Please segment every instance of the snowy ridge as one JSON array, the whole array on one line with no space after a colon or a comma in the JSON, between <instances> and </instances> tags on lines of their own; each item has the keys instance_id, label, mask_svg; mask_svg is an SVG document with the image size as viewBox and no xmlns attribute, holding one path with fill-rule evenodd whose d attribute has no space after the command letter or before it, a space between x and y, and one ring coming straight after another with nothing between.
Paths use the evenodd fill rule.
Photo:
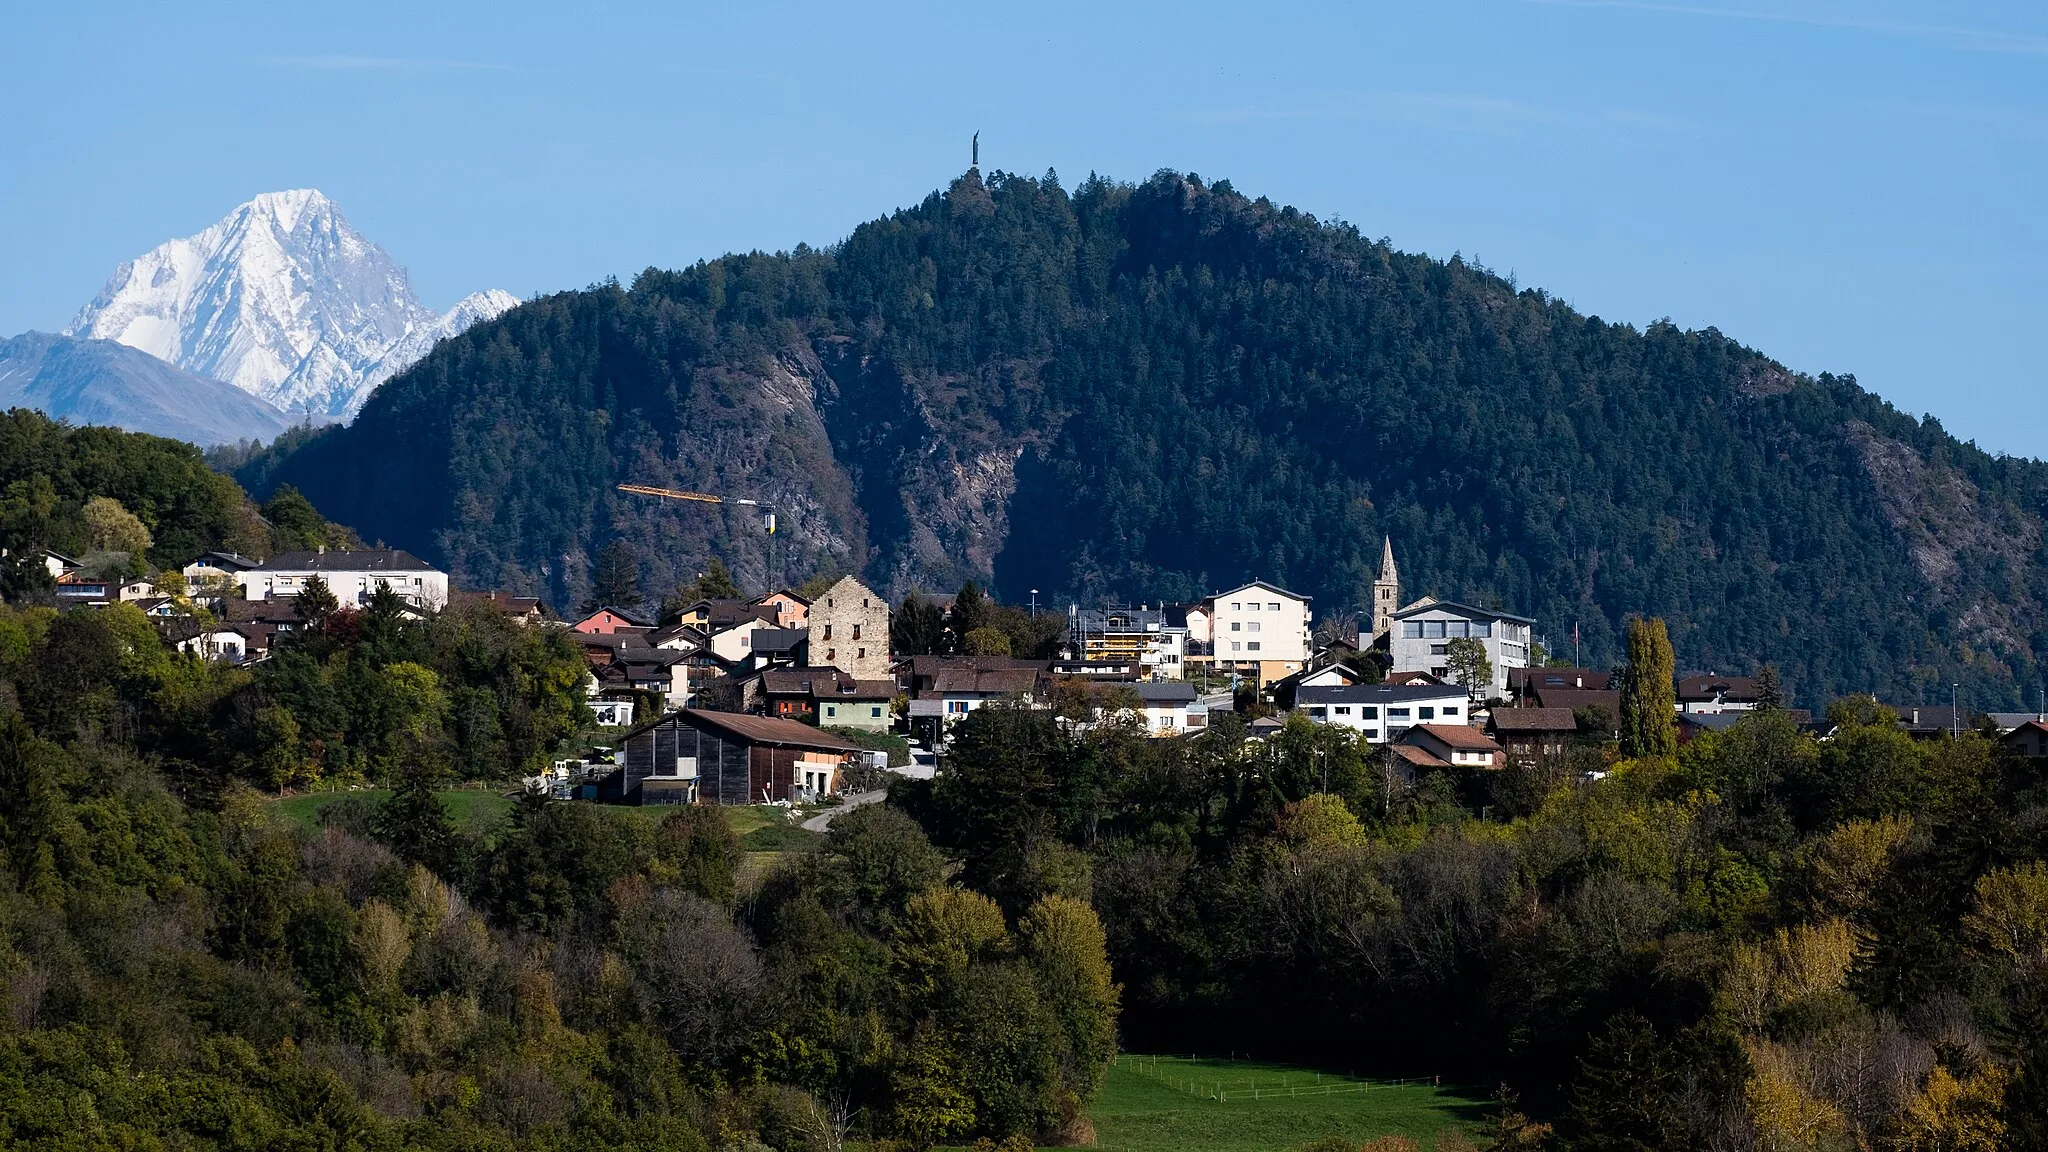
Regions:
<instances>
[{"instance_id":1,"label":"snowy ridge","mask_svg":"<svg viewBox=\"0 0 2048 1152\"><path fill-rule=\"evenodd\" d=\"M518 300L499 290L472 294L446 313L436 313L414 297L405 268L347 224L337 207L317 190L302 189L261 194L195 236L168 242L119 267L98 296L82 309L64 335L118 341L190 371L240 388L292 414L322 419L351 419L376 386L424 357L435 342L514 307Z\"/></svg>"}]
</instances>

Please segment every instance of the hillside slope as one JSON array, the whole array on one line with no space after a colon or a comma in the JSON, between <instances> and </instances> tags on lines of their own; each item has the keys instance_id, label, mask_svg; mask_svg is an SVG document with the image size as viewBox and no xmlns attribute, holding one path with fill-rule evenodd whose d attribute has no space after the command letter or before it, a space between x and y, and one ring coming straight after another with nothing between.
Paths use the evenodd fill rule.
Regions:
<instances>
[{"instance_id":1,"label":"hillside slope","mask_svg":"<svg viewBox=\"0 0 2048 1152\"><path fill-rule=\"evenodd\" d=\"M0 342L0 408L28 407L77 424L109 425L206 446L275 438L291 423L281 411L260 398L229 385L187 372L144 352L109 340L88 340L31 332Z\"/></svg>"},{"instance_id":2,"label":"hillside slope","mask_svg":"<svg viewBox=\"0 0 2048 1152\"><path fill-rule=\"evenodd\" d=\"M1318 614L1363 604L1382 533L1394 536L1408 593L1512 604L1560 649L1578 626L1587 663L1611 662L1626 613L1666 615L1684 666L1733 672L1775 659L1802 701L1856 688L1914 701L1961 679L1980 707L2031 699L2044 648L2042 521L2048 465L1989 456L1893 409L1843 377L1804 378L1715 332L1607 324L1468 264L1399 253L1358 233L1191 176L1163 173L1137 187L1094 180L1070 194L1054 180L970 174L916 207L862 226L835 249L742 255L535 301L459 336L377 391L356 423L250 463L241 477L256 490L288 480L336 518L448 561L460 579L576 600L598 547L623 537L644 556L646 587L658 592L718 551L752 584L767 579L765 541L751 519L619 496L610 485L628 480L772 499L782 510L786 574L843 565L897 592L987 576L1014 596L1177 600L1256 575L1313 593Z\"/></svg>"}]
</instances>

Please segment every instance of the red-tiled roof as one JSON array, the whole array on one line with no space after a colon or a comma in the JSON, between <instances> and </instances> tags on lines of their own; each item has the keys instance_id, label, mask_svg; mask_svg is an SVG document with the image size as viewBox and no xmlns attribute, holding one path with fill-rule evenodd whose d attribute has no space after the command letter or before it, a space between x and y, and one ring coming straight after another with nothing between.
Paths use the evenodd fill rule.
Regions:
<instances>
[{"instance_id":1,"label":"red-tiled roof","mask_svg":"<svg viewBox=\"0 0 2048 1152\"><path fill-rule=\"evenodd\" d=\"M1499 751L1499 746L1481 730L1464 725L1423 724L1410 729L1409 736L1425 733L1454 748L1472 751Z\"/></svg>"}]
</instances>

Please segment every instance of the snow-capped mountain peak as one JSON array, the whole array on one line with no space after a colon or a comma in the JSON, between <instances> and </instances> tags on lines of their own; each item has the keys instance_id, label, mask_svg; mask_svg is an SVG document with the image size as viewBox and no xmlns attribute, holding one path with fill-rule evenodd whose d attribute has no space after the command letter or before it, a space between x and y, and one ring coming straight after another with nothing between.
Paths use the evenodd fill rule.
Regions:
<instances>
[{"instance_id":1,"label":"snow-capped mountain peak","mask_svg":"<svg viewBox=\"0 0 2048 1152\"><path fill-rule=\"evenodd\" d=\"M351 418L376 385L422 358L438 340L514 307L518 301L500 290L473 294L446 313L435 313L416 298L404 267L348 225L336 205L316 189L298 189L260 194L195 236L168 242L119 267L95 300L82 309L65 334L119 341L190 371L237 386L292 413L320 419Z\"/></svg>"}]
</instances>

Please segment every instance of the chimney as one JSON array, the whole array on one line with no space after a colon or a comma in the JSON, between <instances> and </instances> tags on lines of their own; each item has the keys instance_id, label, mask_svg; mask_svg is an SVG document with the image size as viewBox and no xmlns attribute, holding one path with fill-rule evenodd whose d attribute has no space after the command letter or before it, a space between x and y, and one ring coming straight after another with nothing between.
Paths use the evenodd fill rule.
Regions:
<instances>
[{"instance_id":1,"label":"chimney","mask_svg":"<svg viewBox=\"0 0 2048 1152\"><path fill-rule=\"evenodd\" d=\"M1574 684L1576 688L1583 689L1584 687L1584 682L1582 674L1574 677Z\"/></svg>"},{"instance_id":2,"label":"chimney","mask_svg":"<svg viewBox=\"0 0 2048 1152\"><path fill-rule=\"evenodd\" d=\"M317 550L318 554L324 555L326 549L324 543L317 546Z\"/></svg>"},{"instance_id":3,"label":"chimney","mask_svg":"<svg viewBox=\"0 0 2048 1152\"><path fill-rule=\"evenodd\" d=\"M1911 719L1911 725L1918 727L1920 720L1920 711L1917 707L1912 710Z\"/></svg>"}]
</instances>

